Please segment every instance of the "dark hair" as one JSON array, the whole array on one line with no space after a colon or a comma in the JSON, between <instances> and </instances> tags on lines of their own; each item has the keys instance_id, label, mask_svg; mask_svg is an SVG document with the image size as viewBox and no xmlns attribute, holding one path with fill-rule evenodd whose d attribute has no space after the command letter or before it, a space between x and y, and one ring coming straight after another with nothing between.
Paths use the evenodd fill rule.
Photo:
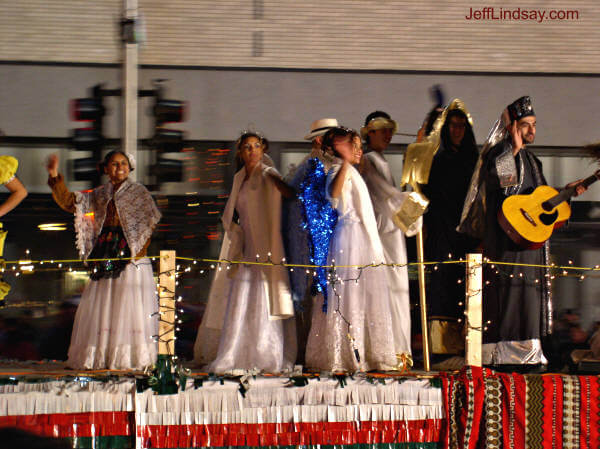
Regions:
<instances>
[{"instance_id":1,"label":"dark hair","mask_svg":"<svg viewBox=\"0 0 600 449\"><path fill-rule=\"evenodd\" d=\"M426 118L425 121L424 136L428 136L431 132L433 128L433 126L435 122L439 116L443 111L443 108L436 106L428 113Z\"/></svg>"},{"instance_id":2,"label":"dark hair","mask_svg":"<svg viewBox=\"0 0 600 449\"><path fill-rule=\"evenodd\" d=\"M465 113L459 109L453 109L448 112L441 130L441 139L445 148L449 149L450 143L451 143L449 131L449 125L451 117L457 117L465 119L465 133L462 141L459 150L465 150L476 151L476 144L473 131Z\"/></svg>"},{"instance_id":3,"label":"dark hair","mask_svg":"<svg viewBox=\"0 0 600 449\"><path fill-rule=\"evenodd\" d=\"M242 133L239 137L236 142L236 150L239 151L244 140L250 137L254 137L258 139L263 146L263 152L267 152L269 147L269 143L266 137L261 134L257 132L252 132L248 131Z\"/></svg>"},{"instance_id":4,"label":"dark hair","mask_svg":"<svg viewBox=\"0 0 600 449\"><path fill-rule=\"evenodd\" d=\"M105 169L108 165L113 156L117 155L115 154L120 154L125 157L128 162L130 172L134 170L132 166L128 156L121 150L113 150L111 151L105 155L104 159L99 163L98 168L101 174L103 174Z\"/></svg>"},{"instance_id":5,"label":"dark hair","mask_svg":"<svg viewBox=\"0 0 600 449\"><path fill-rule=\"evenodd\" d=\"M242 144L247 138L254 137L258 139L263 146L263 153L267 153L269 148L269 143L266 137L264 137L261 133L252 131L244 131L239 137L236 142L236 156L235 154L236 169L238 170L242 168L244 164L241 158L240 153L240 149Z\"/></svg>"},{"instance_id":6,"label":"dark hair","mask_svg":"<svg viewBox=\"0 0 600 449\"><path fill-rule=\"evenodd\" d=\"M387 113L383 111L377 110L376 110L367 115L365 119L364 126L368 126L369 122L376 118L384 118L390 120L391 120L391 116ZM368 146L369 143L369 134L367 133L365 137L365 141Z\"/></svg>"},{"instance_id":7,"label":"dark hair","mask_svg":"<svg viewBox=\"0 0 600 449\"><path fill-rule=\"evenodd\" d=\"M338 157L341 157L339 153L335 150L334 145L334 139L337 137L344 137L349 136L351 141L356 137L360 138L359 134L355 130L341 126L340 126L329 129L325 134L323 138L322 145L322 150L325 152L329 152L333 154Z\"/></svg>"},{"instance_id":8,"label":"dark hair","mask_svg":"<svg viewBox=\"0 0 600 449\"><path fill-rule=\"evenodd\" d=\"M391 120L391 118L389 114L383 111L376 110L378 111L374 111L367 115L366 119L365 120L364 126L367 126L370 121L376 118L378 118L382 117L386 119Z\"/></svg>"}]
</instances>

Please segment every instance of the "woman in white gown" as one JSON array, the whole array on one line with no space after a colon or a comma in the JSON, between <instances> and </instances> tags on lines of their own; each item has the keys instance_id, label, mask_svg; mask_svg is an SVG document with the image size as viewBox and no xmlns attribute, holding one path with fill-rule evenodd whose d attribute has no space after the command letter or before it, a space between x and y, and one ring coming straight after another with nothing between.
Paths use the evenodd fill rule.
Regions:
<instances>
[{"instance_id":1,"label":"woman in white gown","mask_svg":"<svg viewBox=\"0 0 600 449\"><path fill-rule=\"evenodd\" d=\"M409 192L403 192L396 187L388 162L383 154L398 126L385 112L377 111L368 115L366 124L360 131L368 146L364 161L362 173L370 195L386 262L403 265L407 263L405 234L394 222L394 217L409 196ZM407 266L396 266L385 269L388 275L392 301L392 319L398 359L406 360L405 367L412 367L411 341L411 327L409 293L409 283ZM407 236L414 236L422 226L422 219L420 218L406 233Z\"/></svg>"},{"instance_id":2,"label":"woman in white gown","mask_svg":"<svg viewBox=\"0 0 600 449\"><path fill-rule=\"evenodd\" d=\"M210 363L206 368L209 372L222 373L231 373L239 371L256 371L274 373L289 371L293 368L296 357L296 343L294 313L287 271L283 266L269 266L234 264L228 269L217 270L210 292L208 304L199 328L194 350L195 361L200 364ZM261 134L245 132L237 141L238 154L245 166L235 175L232 190L223 214L222 220L225 232L220 259L253 262L270 260L279 264L284 258L284 253L281 232L281 195L291 196L294 192L281 179L280 175L272 166L265 163L271 161L263 154L269 145ZM234 210L239 217L239 226L234 219Z\"/></svg>"},{"instance_id":3,"label":"woman in white gown","mask_svg":"<svg viewBox=\"0 0 600 449\"><path fill-rule=\"evenodd\" d=\"M154 339L158 332L158 305L151 261L145 257L153 231L161 216L150 193L142 184L128 180L129 172L135 168L132 155L116 150L107 154L101 166L108 177L108 182L90 191L71 192L67 189L62 175L58 173L58 158L54 155L49 158L47 168L53 197L61 208L75 214L75 227L77 234L77 246L82 259L105 259L90 262L90 280L84 291L76 313L68 355L67 366L76 369L131 369L142 370L153 365L157 357L157 344ZM135 260L117 260L136 255Z\"/></svg>"},{"instance_id":4,"label":"woman in white gown","mask_svg":"<svg viewBox=\"0 0 600 449\"><path fill-rule=\"evenodd\" d=\"M385 267L372 267L361 269L351 266L381 263L385 259L368 190L360 174L352 165L360 162L360 139L355 131L340 127L331 130L324 136L323 149L331 149L339 159L328 174L327 192L333 207L338 211L338 221L333 233L328 259L328 264L337 266L334 281L330 280L326 310L322 307L323 298L318 299L320 304L313 308L312 324L307 345L306 364L311 369L340 372L379 370L394 370L398 368L397 350L393 336L391 301Z\"/></svg>"}]
</instances>

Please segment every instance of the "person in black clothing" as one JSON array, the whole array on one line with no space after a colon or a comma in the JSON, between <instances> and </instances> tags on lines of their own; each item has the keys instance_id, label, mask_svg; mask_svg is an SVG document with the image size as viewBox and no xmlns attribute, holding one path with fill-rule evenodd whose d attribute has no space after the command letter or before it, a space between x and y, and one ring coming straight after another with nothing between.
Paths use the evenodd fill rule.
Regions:
<instances>
[{"instance_id":1,"label":"person in black clothing","mask_svg":"<svg viewBox=\"0 0 600 449\"><path fill-rule=\"evenodd\" d=\"M425 234L424 248L426 261L444 261L450 258L456 260L462 258L476 247L477 241L469 236L457 232L456 228L459 223L465 198L478 157L478 152L470 118L460 102L454 100L448 108L446 115L440 117L443 123L440 133L440 146L433 159L428 184L422 186L422 192L430 201L428 209L424 216ZM464 284L457 282L464 279L464 266L460 264L438 264L430 270L427 287L428 317L432 354L460 354L464 349L464 339L462 335L460 319L463 315L465 295Z\"/></svg>"}]
</instances>

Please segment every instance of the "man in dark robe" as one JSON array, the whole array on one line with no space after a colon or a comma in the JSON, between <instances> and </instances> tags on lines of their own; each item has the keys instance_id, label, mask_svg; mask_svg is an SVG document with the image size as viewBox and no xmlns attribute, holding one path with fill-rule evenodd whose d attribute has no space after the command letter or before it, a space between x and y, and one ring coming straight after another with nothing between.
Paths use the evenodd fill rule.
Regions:
<instances>
[{"instance_id":1,"label":"man in dark robe","mask_svg":"<svg viewBox=\"0 0 600 449\"><path fill-rule=\"evenodd\" d=\"M440 134L440 146L434 157L430 172L428 184L422 186L422 192L430 201L424 220L426 238L424 246L426 261L444 261L449 259L458 260L476 248L477 240L456 231L465 199L478 156L478 152L471 124L465 112L453 102L448 108ZM460 354L464 349L464 337L462 333L462 323L465 297L464 276L464 264L440 264L428 268L429 274L427 286L428 316L432 354Z\"/></svg>"},{"instance_id":2,"label":"man in dark robe","mask_svg":"<svg viewBox=\"0 0 600 449\"><path fill-rule=\"evenodd\" d=\"M525 370L548 364L542 348L542 341L551 333L552 319L552 307L549 270L542 266L549 266L549 241L540 248L531 250L522 248L512 241L500 226L497 214L507 196L531 193L538 186L546 184L541 163L525 146L534 142L536 130L536 118L529 96L520 98L508 106L494 126L483 149L466 201L459 230L483 238L483 257L490 261L484 265L483 316L484 327L483 338L483 364L492 365L500 369ZM584 191L578 187L578 193Z\"/></svg>"}]
</instances>

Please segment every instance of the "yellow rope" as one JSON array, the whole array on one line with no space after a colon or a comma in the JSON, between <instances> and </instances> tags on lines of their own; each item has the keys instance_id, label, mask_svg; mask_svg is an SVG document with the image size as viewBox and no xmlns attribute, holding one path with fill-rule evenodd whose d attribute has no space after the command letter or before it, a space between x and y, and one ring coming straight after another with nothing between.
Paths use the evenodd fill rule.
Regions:
<instances>
[{"instance_id":1,"label":"yellow rope","mask_svg":"<svg viewBox=\"0 0 600 449\"><path fill-rule=\"evenodd\" d=\"M377 267L381 266L388 267L404 267L424 265L461 264L467 262L463 260L429 261L426 262L392 263L359 264L349 265L319 265L303 264L277 263L270 261L262 262L201 258L196 258L176 256L177 260L206 263L232 265L237 264L261 266L281 266L289 268L304 268L308 269L325 268L358 268ZM19 266L28 265L59 264L76 264L90 262L117 261L126 260L138 260L146 258L154 260L161 257L157 255L155 256L146 256L86 259L85 261L78 259L47 259L33 260L25 259L0 261L5 267L9 265ZM585 267L570 265L557 265L553 264L549 265L537 264L515 263L504 262L487 260L482 263L489 265L500 265L545 268L560 270L593 271L600 271L600 266L589 267Z\"/></svg>"}]
</instances>

